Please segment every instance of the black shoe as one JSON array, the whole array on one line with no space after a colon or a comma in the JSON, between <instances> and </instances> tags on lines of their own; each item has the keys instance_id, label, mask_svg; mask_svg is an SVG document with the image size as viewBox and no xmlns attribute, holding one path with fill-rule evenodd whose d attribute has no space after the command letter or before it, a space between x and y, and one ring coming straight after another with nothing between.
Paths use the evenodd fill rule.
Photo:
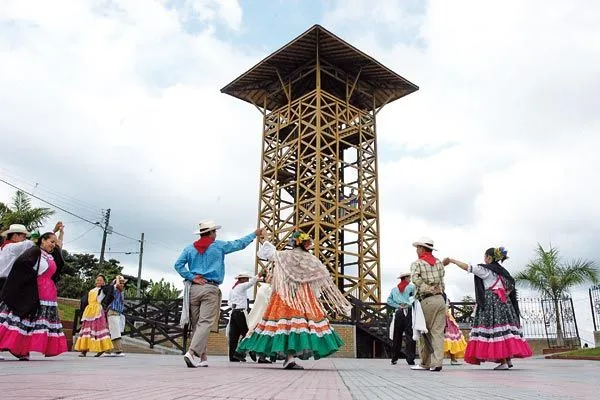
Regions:
<instances>
[{"instance_id":1,"label":"black shoe","mask_svg":"<svg viewBox=\"0 0 600 400\"><path fill-rule=\"evenodd\" d=\"M440 366L441 367L430 368L430 371L434 372L438 372L442 371L442 367Z\"/></svg>"},{"instance_id":2,"label":"black shoe","mask_svg":"<svg viewBox=\"0 0 600 400\"><path fill-rule=\"evenodd\" d=\"M264 358L259 358L257 362L257 363L262 364L271 364L272 362Z\"/></svg>"},{"instance_id":3,"label":"black shoe","mask_svg":"<svg viewBox=\"0 0 600 400\"><path fill-rule=\"evenodd\" d=\"M415 362L413 361L408 361L407 359L407 363L410 367L411 366L415 365Z\"/></svg>"},{"instance_id":4,"label":"black shoe","mask_svg":"<svg viewBox=\"0 0 600 400\"><path fill-rule=\"evenodd\" d=\"M249 354L251 359L253 359L251 360L255 362L257 361L256 354L255 352L250 352Z\"/></svg>"},{"instance_id":5,"label":"black shoe","mask_svg":"<svg viewBox=\"0 0 600 400\"><path fill-rule=\"evenodd\" d=\"M397 360L392 359L391 362L392 365L396 365L397 364Z\"/></svg>"},{"instance_id":6,"label":"black shoe","mask_svg":"<svg viewBox=\"0 0 600 400\"><path fill-rule=\"evenodd\" d=\"M241 360L239 358L233 357L228 360L231 362L240 362Z\"/></svg>"}]
</instances>

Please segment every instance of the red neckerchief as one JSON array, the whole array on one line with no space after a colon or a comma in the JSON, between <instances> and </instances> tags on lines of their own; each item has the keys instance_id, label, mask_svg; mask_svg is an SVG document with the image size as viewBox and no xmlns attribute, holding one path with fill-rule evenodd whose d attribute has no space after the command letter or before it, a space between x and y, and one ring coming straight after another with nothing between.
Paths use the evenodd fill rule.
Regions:
<instances>
[{"instance_id":1,"label":"red neckerchief","mask_svg":"<svg viewBox=\"0 0 600 400\"><path fill-rule=\"evenodd\" d=\"M435 265L437 260L436 259L430 252L423 252L419 257L419 259L423 260L429 264L430 266L434 266Z\"/></svg>"},{"instance_id":2,"label":"red neckerchief","mask_svg":"<svg viewBox=\"0 0 600 400\"><path fill-rule=\"evenodd\" d=\"M402 279L397 286L401 294L403 292L409 283L409 281L405 279Z\"/></svg>"},{"instance_id":3,"label":"red neckerchief","mask_svg":"<svg viewBox=\"0 0 600 400\"><path fill-rule=\"evenodd\" d=\"M3 248L10 244L17 243L10 240L8 240L4 242L0 247L0 249L5 249Z\"/></svg>"},{"instance_id":4,"label":"red neckerchief","mask_svg":"<svg viewBox=\"0 0 600 400\"><path fill-rule=\"evenodd\" d=\"M213 243L215 239L211 237L207 236L206 237L202 237L194 243L194 246L199 253L202 254L206 251L209 246Z\"/></svg>"},{"instance_id":5,"label":"red neckerchief","mask_svg":"<svg viewBox=\"0 0 600 400\"><path fill-rule=\"evenodd\" d=\"M236 283L233 285L232 289L234 289L238 284L242 283L240 279L238 279L237 281L236 279Z\"/></svg>"}]
</instances>

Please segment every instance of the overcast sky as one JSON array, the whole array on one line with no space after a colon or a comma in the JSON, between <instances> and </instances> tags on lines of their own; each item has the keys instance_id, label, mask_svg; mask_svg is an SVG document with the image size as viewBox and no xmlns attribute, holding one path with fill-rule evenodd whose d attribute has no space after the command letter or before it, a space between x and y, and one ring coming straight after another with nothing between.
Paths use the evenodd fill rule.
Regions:
<instances>
[{"instance_id":1,"label":"overcast sky","mask_svg":"<svg viewBox=\"0 0 600 400\"><path fill-rule=\"evenodd\" d=\"M419 91L385 107L378 117L379 172L383 301L396 281L394 277L416 257L411 242L424 235L433 237L441 255L479 263L486 248L504 244L510 251L509 269L519 271L532 256L537 242L558 246L565 257L597 258L600 210L598 176L600 63L600 5L593 1L363 1L111 0L59 0L51 2L28 0L5 0L0 3L0 177L94 222L101 219L101 209L112 208L111 227L134 239L145 231L144 277L182 282L171 266L182 248L195 238L191 234L200 220L213 219L224 226L219 237L233 240L256 228L262 116L250 105L220 93L218 89L317 22L421 87ZM66 249L72 252L100 252L101 230L75 217L59 213L66 224ZM447 271L448 293L454 300L472 292L472 277L452 266ZM235 272L254 269L253 246L227 258L226 293ZM584 339L592 336L585 288L573 294ZM109 252L137 251L138 242L114 234L109 237ZM137 274L137 255L108 254L122 261L128 274ZM0 200L7 200L15 191L1 183Z\"/></svg>"}]
</instances>

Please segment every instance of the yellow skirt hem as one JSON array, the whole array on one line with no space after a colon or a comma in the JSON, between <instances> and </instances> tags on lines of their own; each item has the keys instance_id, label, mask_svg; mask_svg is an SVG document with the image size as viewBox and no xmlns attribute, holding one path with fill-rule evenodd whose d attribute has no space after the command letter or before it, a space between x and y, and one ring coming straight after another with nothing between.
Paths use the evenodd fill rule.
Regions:
<instances>
[{"instance_id":1,"label":"yellow skirt hem","mask_svg":"<svg viewBox=\"0 0 600 400\"><path fill-rule=\"evenodd\" d=\"M444 353L448 356L452 355L456 358L464 358L464 354L467 346L467 342L462 337L461 340L456 341L444 340Z\"/></svg>"},{"instance_id":2,"label":"yellow skirt hem","mask_svg":"<svg viewBox=\"0 0 600 400\"><path fill-rule=\"evenodd\" d=\"M102 352L107 351L113 349L112 339L108 338L105 338L101 340L96 340L89 338L78 338L74 348L77 351Z\"/></svg>"}]
</instances>

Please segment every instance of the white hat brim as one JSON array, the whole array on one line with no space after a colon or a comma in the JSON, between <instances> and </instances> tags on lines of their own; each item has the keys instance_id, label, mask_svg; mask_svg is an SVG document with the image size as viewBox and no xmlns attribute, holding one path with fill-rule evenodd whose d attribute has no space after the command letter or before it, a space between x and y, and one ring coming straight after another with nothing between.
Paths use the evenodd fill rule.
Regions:
<instances>
[{"instance_id":1,"label":"white hat brim","mask_svg":"<svg viewBox=\"0 0 600 400\"><path fill-rule=\"evenodd\" d=\"M398 279L402 279L404 277L413 275L409 272L406 273L401 274L396 278Z\"/></svg>"},{"instance_id":2,"label":"white hat brim","mask_svg":"<svg viewBox=\"0 0 600 400\"><path fill-rule=\"evenodd\" d=\"M218 225L213 228L208 229L198 230L193 233L195 235L200 235L200 234L209 232L218 230L222 228L223 227Z\"/></svg>"},{"instance_id":3,"label":"white hat brim","mask_svg":"<svg viewBox=\"0 0 600 400\"><path fill-rule=\"evenodd\" d=\"M0 235L3 237L5 237L12 233L16 233L25 234L27 238L31 236L31 233L27 231L24 232L20 230L8 230L3 232Z\"/></svg>"},{"instance_id":4,"label":"white hat brim","mask_svg":"<svg viewBox=\"0 0 600 400\"><path fill-rule=\"evenodd\" d=\"M438 251L434 247L426 243L420 242L414 242L412 243L413 247L417 247L419 246L427 248L432 250L434 251Z\"/></svg>"}]
</instances>

